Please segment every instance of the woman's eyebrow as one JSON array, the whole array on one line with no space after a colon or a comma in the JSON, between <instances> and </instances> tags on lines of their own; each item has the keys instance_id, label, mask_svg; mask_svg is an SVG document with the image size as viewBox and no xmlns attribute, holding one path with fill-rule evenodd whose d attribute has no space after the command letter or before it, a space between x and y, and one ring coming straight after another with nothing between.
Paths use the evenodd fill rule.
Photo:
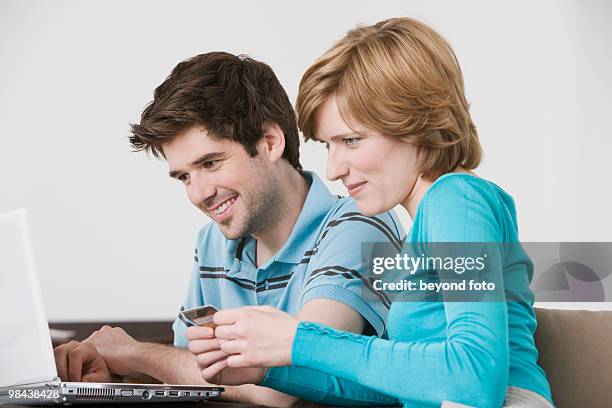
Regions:
<instances>
[{"instance_id":1,"label":"woman's eyebrow","mask_svg":"<svg viewBox=\"0 0 612 408\"><path fill-rule=\"evenodd\" d=\"M350 136L356 137L354 136L360 136L359 134L353 131L351 131L351 132L333 135L329 137L330 140L334 140Z\"/></svg>"}]
</instances>

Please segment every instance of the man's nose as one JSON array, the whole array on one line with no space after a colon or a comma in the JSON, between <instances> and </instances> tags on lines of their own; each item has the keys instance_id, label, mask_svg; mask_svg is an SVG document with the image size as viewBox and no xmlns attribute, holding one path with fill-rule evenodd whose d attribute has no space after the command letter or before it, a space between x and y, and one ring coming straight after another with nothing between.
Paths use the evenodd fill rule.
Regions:
<instances>
[{"instance_id":1,"label":"man's nose","mask_svg":"<svg viewBox=\"0 0 612 408\"><path fill-rule=\"evenodd\" d=\"M326 176L330 181L334 181L340 179L348 174L348 165L343 158L341 154L336 151L331 145L328 150L328 155L326 169Z\"/></svg>"},{"instance_id":2,"label":"man's nose","mask_svg":"<svg viewBox=\"0 0 612 408\"><path fill-rule=\"evenodd\" d=\"M188 195L193 204L200 208L205 208L213 204L211 200L216 194L216 189L214 183L207 176L198 174L198 172L194 172L190 177L190 182L188 188Z\"/></svg>"}]
</instances>

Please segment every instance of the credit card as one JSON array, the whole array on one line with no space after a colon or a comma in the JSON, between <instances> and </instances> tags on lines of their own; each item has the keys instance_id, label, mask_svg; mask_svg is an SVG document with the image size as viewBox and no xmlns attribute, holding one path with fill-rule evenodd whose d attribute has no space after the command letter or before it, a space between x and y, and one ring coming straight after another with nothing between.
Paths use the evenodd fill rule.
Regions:
<instances>
[{"instance_id":1,"label":"credit card","mask_svg":"<svg viewBox=\"0 0 612 408\"><path fill-rule=\"evenodd\" d=\"M192 323L196 326L201 326L215 328L216 326L213 320L213 316L218 310L214 306L210 305L207 305L198 307L195 308L182 310L180 313L186 320Z\"/></svg>"}]
</instances>

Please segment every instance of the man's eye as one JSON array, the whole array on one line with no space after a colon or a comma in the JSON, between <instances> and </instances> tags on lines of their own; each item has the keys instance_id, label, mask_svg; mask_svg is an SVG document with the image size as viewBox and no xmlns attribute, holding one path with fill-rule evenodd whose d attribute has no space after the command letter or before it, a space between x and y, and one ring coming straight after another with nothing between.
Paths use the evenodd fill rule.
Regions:
<instances>
[{"instance_id":1,"label":"man's eye","mask_svg":"<svg viewBox=\"0 0 612 408\"><path fill-rule=\"evenodd\" d=\"M324 142L325 146L326 149L329 150L329 143L328 142Z\"/></svg>"},{"instance_id":2,"label":"man's eye","mask_svg":"<svg viewBox=\"0 0 612 408\"><path fill-rule=\"evenodd\" d=\"M202 166L207 169L214 167L217 164L218 160L210 160L202 163Z\"/></svg>"},{"instance_id":3,"label":"man's eye","mask_svg":"<svg viewBox=\"0 0 612 408\"><path fill-rule=\"evenodd\" d=\"M189 175L187 174L180 174L182 175L178 176L178 180L184 183L185 182L188 180Z\"/></svg>"},{"instance_id":4,"label":"man's eye","mask_svg":"<svg viewBox=\"0 0 612 408\"><path fill-rule=\"evenodd\" d=\"M351 145L356 144L359 140L359 138L344 138L343 140L346 145Z\"/></svg>"}]
</instances>

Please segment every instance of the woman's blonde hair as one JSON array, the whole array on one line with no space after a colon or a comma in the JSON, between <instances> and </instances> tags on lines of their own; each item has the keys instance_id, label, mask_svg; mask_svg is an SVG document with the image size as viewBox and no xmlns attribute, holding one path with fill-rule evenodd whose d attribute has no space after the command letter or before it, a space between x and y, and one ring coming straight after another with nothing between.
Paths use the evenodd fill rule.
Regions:
<instances>
[{"instance_id":1,"label":"woman's blonde hair","mask_svg":"<svg viewBox=\"0 0 612 408\"><path fill-rule=\"evenodd\" d=\"M427 25L411 18L394 18L369 26L360 26L350 31L307 70L301 80L296 106L298 117L298 125L306 139L316 139L316 128L315 117L318 107L333 93L337 95L339 111L348 125L351 119L386 136L397 137L418 147L421 159L421 175L427 179L434 179L460 166L468 170L476 168L481 160L481 148L476 130L469 113L469 105L465 97L462 73L456 57L447 41Z\"/></svg>"}]
</instances>

